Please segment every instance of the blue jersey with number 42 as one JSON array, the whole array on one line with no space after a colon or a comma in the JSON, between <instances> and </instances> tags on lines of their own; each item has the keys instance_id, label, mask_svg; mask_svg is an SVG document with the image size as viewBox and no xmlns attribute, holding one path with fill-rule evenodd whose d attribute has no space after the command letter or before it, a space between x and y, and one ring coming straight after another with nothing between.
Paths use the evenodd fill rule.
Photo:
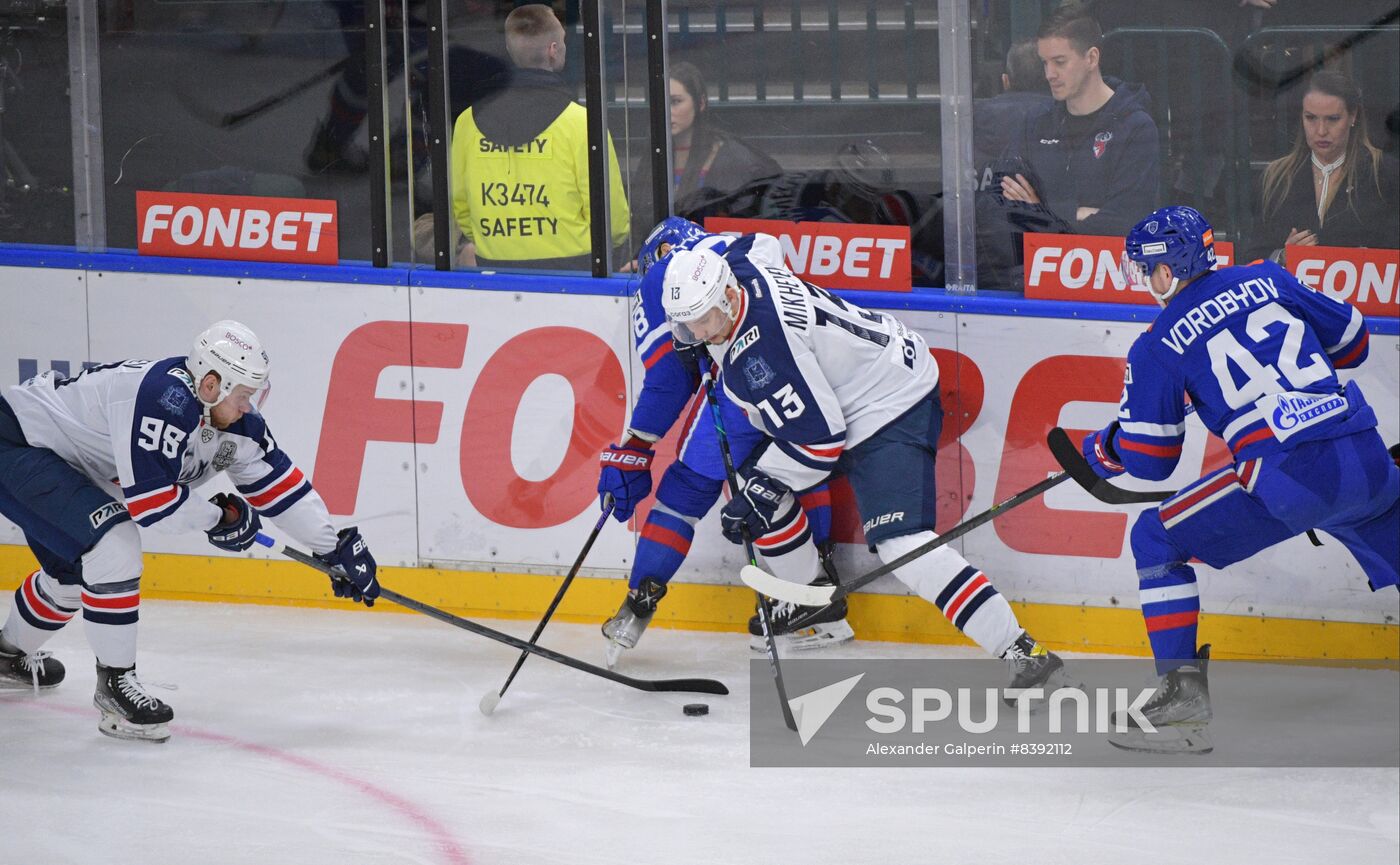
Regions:
<instances>
[{"instance_id":1,"label":"blue jersey with number 42","mask_svg":"<svg viewBox=\"0 0 1400 865\"><path fill-rule=\"evenodd\" d=\"M1335 370L1359 365L1368 353L1368 337L1362 314L1350 305L1304 286L1278 264L1265 262L1214 270L1182 289L1130 349L1115 446L1125 467L1136 476L1162 480L1171 474L1180 455L1185 426L1185 398L1189 397L1206 428L1225 440L1239 461L1289 449L1298 442L1343 436L1376 426L1376 417L1355 383L1341 384Z\"/></svg>"}]
</instances>

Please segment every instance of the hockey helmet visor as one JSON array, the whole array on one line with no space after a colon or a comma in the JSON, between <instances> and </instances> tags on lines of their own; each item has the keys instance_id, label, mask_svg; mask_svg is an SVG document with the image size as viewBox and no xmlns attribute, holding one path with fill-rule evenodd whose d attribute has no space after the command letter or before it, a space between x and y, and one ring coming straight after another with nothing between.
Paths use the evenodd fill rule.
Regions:
<instances>
[{"instance_id":1,"label":"hockey helmet visor","mask_svg":"<svg viewBox=\"0 0 1400 865\"><path fill-rule=\"evenodd\" d=\"M186 363L197 384L210 372L216 373L220 380L219 397L206 405L216 405L232 395L246 403L246 410L260 408L270 391L269 358L259 339L250 328L236 321L224 320L213 324L198 336Z\"/></svg>"},{"instance_id":2,"label":"hockey helmet visor","mask_svg":"<svg viewBox=\"0 0 1400 865\"><path fill-rule=\"evenodd\" d=\"M728 264L717 254L709 250L683 250L674 254L666 272L662 290L662 304L676 339L683 344L692 345L713 341L720 336L727 336L735 320L735 312L726 292L728 287L736 284Z\"/></svg>"}]
</instances>

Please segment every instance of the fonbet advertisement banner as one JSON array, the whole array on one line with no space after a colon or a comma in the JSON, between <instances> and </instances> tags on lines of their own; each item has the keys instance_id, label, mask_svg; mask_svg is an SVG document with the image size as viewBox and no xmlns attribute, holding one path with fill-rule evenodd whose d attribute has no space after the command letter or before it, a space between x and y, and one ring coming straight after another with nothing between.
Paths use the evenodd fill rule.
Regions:
<instances>
[{"instance_id":1,"label":"fonbet advertisement banner","mask_svg":"<svg viewBox=\"0 0 1400 865\"><path fill-rule=\"evenodd\" d=\"M409 288L144 274L28 269L0 274L0 301L21 314L0 319L0 387L49 367L79 371L85 363L184 354L194 335L220 317L241 318L261 336L272 358L272 392L263 409L274 435L320 492L339 524L358 524L381 562L509 573L563 573L597 517L597 453L623 431L642 371L631 347L628 299L618 297L414 288L410 315ZM905 311L901 317L927 338L939 363L945 415L938 465L938 528L943 531L1059 470L1044 443L1047 431L1059 424L1077 435L1114 417L1128 348L1143 324ZM1126 538L1139 507L1111 508L1067 483L967 535L958 546L1012 600L1096 606L1135 606L1137 581ZM1223 575L1198 565L1206 610L1242 614L1380 622L1396 614L1394 597L1373 596L1351 556L1330 539L1321 548L1297 537ZM1386 441L1400 439L1400 354L1395 336L1372 335L1370 359L1355 376L1377 411ZM714 512L701 523L680 581L736 584L743 553L722 539ZM832 488L842 571L856 575L876 563L866 550L850 489L838 478ZM629 567L645 506L627 527L609 524L590 554L587 571L622 577ZM1177 474L1159 487L1176 488L1231 459L1225 447L1192 421ZM145 531L142 539L151 551L213 555L204 538ZM674 433L660 444L656 481L675 452ZM0 543L23 543L15 526L2 523ZM904 593L904 586L887 579L873 590ZM38 286L53 303L26 303ZM207 497L224 488L222 480L196 492Z\"/></svg>"},{"instance_id":2,"label":"fonbet advertisement banner","mask_svg":"<svg viewBox=\"0 0 1400 865\"><path fill-rule=\"evenodd\" d=\"M1023 237L1025 256L1025 293L1027 298L1153 305L1154 301L1145 288L1128 285L1120 269L1125 240L1119 237L1026 233ZM1289 245L1285 251L1286 268L1303 284L1355 305L1367 316L1400 317L1400 250ZM1214 245L1221 267L1235 263L1233 243L1218 240Z\"/></svg>"},{"instance_id":3,"label":"fonbet advertisement banner","mask_svg":"<svg viewBox=\"0 0 1400 865\"><path fill-rule=\"evenodd\" d=\"M825 287L908 292L912 286L911 232L909 226L857 224L710 217L705 219L705 229L712 233L740 234L762 232L776 236L782 245L786 264L797 275Z\"/></svg>"},{"instance_id":4,"label":"fonbet advertisement banner","mask_svg":"<svg viewBox=\"0 0 1400 865\"><path fill-rule=\"evenodd\" d=\"M338 260L337 202L333 200L303 199L137 191L138 253L146 255L310 264L336 264Z\"/></svg>"}]
</instances>

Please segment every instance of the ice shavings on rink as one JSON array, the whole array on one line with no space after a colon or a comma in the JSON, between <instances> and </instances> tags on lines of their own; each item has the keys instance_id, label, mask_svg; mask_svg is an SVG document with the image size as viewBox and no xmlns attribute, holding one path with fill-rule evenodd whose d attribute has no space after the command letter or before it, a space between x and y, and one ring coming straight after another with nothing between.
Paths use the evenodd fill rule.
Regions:
<instances>
[{"instance_id":1,"label":"ice shavings on rink","mask_svg":"<svg viewBox=\"0 0 1400 865\"><path fill-rule=\"evenodd\" d=\"M148 601L143 612L139 672L177 712L169 744L112 741L97 733L92 659L79 626L64 629L50 644L70 678L52 693L0 693L0 860L58 865L116 862L197 863L584 865L591 863L977 863L1123 863L1147 857L1158 863L1395 863L1400 845L1400 774L1393 770L940 769L760 770L748 768L747 637L653 629L621 667L635 677L715 676L732 687L730 697L641 693L532 657L490 719L476 710L481 694L500 688L515 652L414 615ZM596 662L604 644L595 626L551 624L542 643ZM838 650L841 657L970 657L972 649L858 642ZM685 717L681 705L701 700L711 706L706 717ZM527 636L532 622L509 622L501 627Z\"/></svg>"}]
</instances>

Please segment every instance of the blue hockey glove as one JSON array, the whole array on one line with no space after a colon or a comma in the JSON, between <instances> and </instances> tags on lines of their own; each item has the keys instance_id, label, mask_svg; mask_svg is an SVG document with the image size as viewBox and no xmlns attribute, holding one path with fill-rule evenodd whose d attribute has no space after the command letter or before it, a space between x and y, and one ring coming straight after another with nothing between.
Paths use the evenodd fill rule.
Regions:
<instances>
[{"instance_id":1,"label":"blue hockey glove","mask_svg":"<svg viewBox=\"0 0 1400 865\"><path fill-rule=\"evenodd\" d=\"M641 446L642 442L634 437L630 437L620 445L609 445L600 455L601 470L597 489L600 496L600 506L605 506L606 496L611 495L614 501L613 517L622 523L630 518L636 506L648 496L652 490L651 465L654 456L650 449Z\"/></svg>"},{"instance_id":2,"label":"blue hockey glove","mask_svg":"<svg viewBox=\"0 0 1400 865\"><path fill-rule=\"evenodd\" d=\"M380 592L377 576L377 565L357 527L348 527L340 530L336 547L328 553L319 554L315 557L325 564L342 569L346 577L331 577L332 589L337 597L351 599L356 602L362 602L368 607L372 607Z\"/></svg>"},{"instance_id":3,"label":"blue hockey glove","mask_svg":"<svg viewBox=\"0 0 1400 865\"><path fill-rule=\"evenodd\" d=\"M791 495L789 487L763 473L755 473L743 484L742 488L724 507L721 512L722 531L725 538L736 544L744 543L746 533L750 540L761 537L770 531L784 503L784 498Z\"/></svg>"},{"instance_id":4,"label":"blue hockey glove","mask_svg":"<svg viewBox=\"0 0 1400 865\"><path fill-rule=\"evenodd\" d=\"M220 493L211 498L211 503L219 507L223 513L219 522L212 528L206 531L210 543L218 548L233 552L242 552L252 545L261 526L261 521L257 512L242 498L226 493Z\"/></svg>"},{"instance_id":5,"label":"blue hockey glove","mask_svg":"<svg viewBox=\"0 0 1400 865\"><path fill-rule=\"evenodd\" d=\"M1081 449L1086 461L1099 477L1110 478L1123 474L1125 470L1117 453L1112 446L1112 440L1120 425L1116 420L1105 428L1089 434L1084 438Z\"/></svg>"}]
</instances>

